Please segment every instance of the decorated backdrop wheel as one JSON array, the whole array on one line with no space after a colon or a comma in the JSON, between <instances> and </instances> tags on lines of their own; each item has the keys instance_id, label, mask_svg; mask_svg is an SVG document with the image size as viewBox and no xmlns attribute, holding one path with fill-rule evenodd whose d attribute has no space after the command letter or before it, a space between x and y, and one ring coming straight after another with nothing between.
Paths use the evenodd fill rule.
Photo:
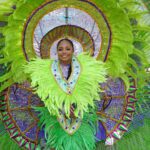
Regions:
<instances>
[{"instance_id":1,"label":"decorated backdrop wheel","mask_svg":"<svg viewBox=\"0 0 150 150\"><path fill-rule=\"evenodd\" d=\"M4 49L0 52L1 61L0 59L0 69L4 70L0 78L0 91L4 91L0 102L2 118L4 124L11 137L17 142L19 146L28 149L36 149L38 144L43 144L45 140L44 137L44 131L40 130L38 126L38 114L32 107L38 106L43 107L43 104L38 96L34 94L34 91L27 80L28 76L25 75L23 71L23 66L34 58L39 57L43 59L57 58L56 50L56 46L59 40L66 37L72 40L72 41L75 46L75 55L85 52L89 53L91 57L93 57L104 62L108 72L108 81L100 86L103 90L101 102L98 103L99 109L97 114L104 118L103 124L106 134L105 145L113 145L116 141L120 139L127 130L132 120L135 109L136 95L136 80L139 69L134 57L138 56L144 63L146 58L138 49L137 51L136 43L139 38L145 34L147 38L146 32L150 28L135 26L138 25L136 15L132 14L130 8L126 9L126 3L123 1L118 2L110 0L106 1L86 0L73 0L69 1L65 0L46 0L32 1L28 0L22 1L8 0L9 4L5 6L5 2L1 5L2 9L0 13L0 19L4 22L8 22L2 30L0 29L3 35L1 39L2 43L0 47ZM134 23L132 17L136 18ZM149 46L145 45L144 48Z\"/></svg>"}]
</instances>

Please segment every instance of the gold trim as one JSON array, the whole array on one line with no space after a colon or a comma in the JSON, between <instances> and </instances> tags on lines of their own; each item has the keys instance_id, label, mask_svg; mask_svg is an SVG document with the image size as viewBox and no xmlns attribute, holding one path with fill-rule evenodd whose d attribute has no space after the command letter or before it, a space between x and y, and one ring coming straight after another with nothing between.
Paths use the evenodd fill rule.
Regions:
<instances>
[{"instance_id":1,"label":"gold trim","mask_svg":"<svg viewBox=\"0 0 150 150\"><path fill-rule=\"evenodd\" d=\"M110 116L109 116L106 114L102 112L97 112L98 115L101 115L112 120L113 121L117 122L118 123L122 122L121 121Z\"/></svg>"},{"instance_id":2,"label":"gold trim","mask_svg":"<svg viewBox=\"0 0 150 150\"><path fill-rule=\"evenodd\" d=\"M37 141L36 140L32 140L32 139L28 137L24 134L23 133L18 126L18 125L14 119L14 117L12 116L10 107L9 102L10 88L11 87L9 87L6 93L6 95L5 99L6 99L7 110L6 110L8 114L11 118L12 123L16 126L15 127L17 130L21 135L20 136L24 139L25 138L29 140L30 142L37 143ZM4 124L6 128L6 124L4 122ZM9 133L10 135L10 132Z\"/></svg>"},{"instance_id":3,"label":"gold trim","mask_svg":"<svg viewBox=\"0 0 150 150\"><path fill-rule=\"evenodd\" d=\"M77 132L77 131L80 127L82 124L82 120L78 121L80 122L78 123L77 124L76 130L71 133L67 132L67 131L64 127L59 121L59 118L57 116L57 121L58 121L60 125L64 130L67 134L72 135L76 132ZM76 120L74 120L73 123L72 122L69 128L72 128L74 124L75 121L76 123ZM66 125L66 119L67 119L64 115L64 121Z\"/></svg>"},{"instance_id":4,"label":"gold trim","mask_svg":"<svg viewBox=\"0 0 150 150\"><path fill-rule=\"evenodd\" d=\"M72 95L75 88L79 79L82 72L82 67L80 62L77 57L74 56L77 60L80 66L80 72L79 72L77 80L71 92L72 93L68 93L61 88L54 76L52 70L52 65L55 60L52 62L50 67L51 73L56 83L59 87L61 90L62 91L66 93L68 95ZM68 83L67 81L66 83ZM71 73L72 75L72 72ZM70 77L69 76L69 78L70 78ZM62 77L62 79L63 79L63 78ZM64 79L64 81L65 81L65 80Z\"/></svg>"},{"instance_id":5,"label":"gold trim","mask_svg":"<svg viewBox=\"0 0 150 150\"><path fill-rule=\"evenodd\" d=\"M50 45L49 43L47 50L46 48L46 52L43 46L45 41L46 41L46 37L44 35L41 41L40 47L41 49L40 48L40 53L42 57L43 58L47 58L51 57L51 56L50 52L51 48L56 41L62 39L66 37L63 34L63 30L67 28L67 27L69 28L67 38L73 39L74 40L81 44L81 45L83 52L86 52L87 46L88 45L84 43L83 40L79 40L80 35L76 34L76 32L74 31L77 27L77 31L78 30L84 31L83 32L84 37L86 35L90 41L86 43L89 43L90 42L90 47L91 47L93 48L88 48L89 52L89 53L93 54L94 53L93 49L94 51L94 45L93 40L94 40L92 36L85 30L80 27L78 27L71 25L64 25L57 27L51 30L51 32L48 32L47 35L51 41ZM52 37L55 32L60 34L60 36L57 35L59 34L55 34L55 37L52 38ZM48 53L48 54L46 53L47 51Z\"/></svg>"},{"instance_id":6,"label":"gold trim","mask_svg":"<svg viewBox=\"0 0 150 150\"><path fill-rule=\"evenodd\" d=\"M31 123L27 129L22 132L22 134L24 134L34 127L36 124L37 126L37 122L32 122L34 123Z\"/></svg>"},{"instance_id":7,"label":"gold trim","mask_svg":"<svg viewBox=\"0 0 150 150\"><path fill-rule=\"evenodd\" d=\"M101 33L100 30L101 29L100 26L95 19L94 19L92 14L90 14L86 11L85 10L84 8L79 6L75 4L69 3L70 4L65 4L65 5L61 3L59 2L61 1L57 1L55 2L54 0L54 2L56 6L55 10L54 7L51 11L45 11L48 13L43 14L45 15L40 16L38 22L33 28L32 33L32 43L33 43L34 35L35 28L36 28L38 23L39 23L39 20L41 20L41 18L44 18L42 17L53 11L59 9L67 7L72 8L78 9L88 14L95 22L98 27L99 31L100 34ZM104 21L105 21L103 17L97 10L97 9L90 4L88 3L88 0L87 0L86 4L92 7L96 11L99 16L101 16ZM38 8L32 11L32 12L25 23L26 26L27 20L28 22L30 16L34 14L39 7ZM96 58L98 59L99 58L99 54L102 49L102 43L101 41L100 49ZM50 1L45 0L47 1L43 2L44 3L40 5L46 7L43 5L47 5L45 4L50 5L48 4L46 3L51 2L52 2L52 0ZM36 54L34 48L33 49L33 44L32 45L32 52L33 50L35 55ZM90 2L94 4L96 6L97 6L94 2L90 1L89 2ZM102 37L101 34L100 35L102 41ZM104 14L102 10L100 11ZM107 20L108 23L108 19L105 20ZM80 3L82 2L81 0ZM106 18L106 16L104 17ZM24 29L23 31L25 31Z\"/></svg>"}]
</instances>

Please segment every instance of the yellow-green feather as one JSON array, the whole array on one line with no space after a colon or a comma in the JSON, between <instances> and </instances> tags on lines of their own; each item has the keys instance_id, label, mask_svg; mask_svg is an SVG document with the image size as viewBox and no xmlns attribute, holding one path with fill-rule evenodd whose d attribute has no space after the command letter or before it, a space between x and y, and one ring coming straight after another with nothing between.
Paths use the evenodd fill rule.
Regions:
<instances>
[{"instance_id":1,"label":"yellow-green feather","mask_svg":"<svg viewBox=\"0 0 150 150\"><path fill-rule=\"evenodd\" d=\"M84 54L79 54L78 59L81 65L81 73L79 78L72 93L73 94L68 94L62 90L56 82L51 72L51 67L50 69L51 63L54 61L50 60L35 59L28 64L25 68L25 72L30 74L31 80L32 80L31 85L32 87L36 87L36 92L39 96L44 102L50 113L54 115L59 115L58 110L63 108L62 107L64 103L64 107L66 115L69 116L70 114L70 105L74 103L78 105L75 111L75 115L78 116L79 112L80 112L83 117L83 111L88 112L88 106L94 107L94 101L92 100L99 99L100 99L98 92L100 89L99 83L105 82L106 80L106 70L103 63L99 61L97 61L89 56Z\"/></svg>"}]
</instances>

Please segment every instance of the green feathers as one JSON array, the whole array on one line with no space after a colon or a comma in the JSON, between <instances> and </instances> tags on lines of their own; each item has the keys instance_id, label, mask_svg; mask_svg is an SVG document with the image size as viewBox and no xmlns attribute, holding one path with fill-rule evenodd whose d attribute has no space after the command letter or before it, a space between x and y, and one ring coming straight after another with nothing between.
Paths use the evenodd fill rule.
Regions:
<instances>
[{"instance_id":1,"label":"green feathers","mask_svg":"<svg viewBox=\"0 0 150 150\"><path fill-rule=\"evenodd\" d=\"M44 126L45 135L47 142L46 142L48 147L53 148L54 148L57 150L71 150L69 149L76 150L94 150L96 141L95 138L96 129L97 125L96 124L97 118L96 114L91 113L89 114L85 113L83 118L82 123L79 129L72 135L67 134L62 128L57 120L57 118L53 116L51 116L46 108L34 108L41 113L39 115L40 121L39 123L41 127Z\"/></svg>"},{"instance_id":2,"label":"green feathers","mask_svg":"<svg viewBox=\"0 0 150 150\"><path fill-rule=\"evenodd\" d=\"M72 93L73 94L68 94L63 91L56 82L51 70L50 66L53 61L52 60L48 60L36 59L35 60L30 62L25 68L25 73L31 74L30 75L30 77L32 81L31 86L36 89L36 92L40 98L44 101L45 105L48 109L51 115L59 115L59 111L57 111L63 107L67 116L70 116L70 107L74 102L77 106L77 107L75 111L75 115L78 116L79 112L83 117L83 111L88 112L88 106L90 106L94 107L94 99L100 99L98 92L100 92L100 88L99 83L105 82L106 80L105 76L106 74L106 70L103 63L94 59L87 55L82 54L78 56L79 63L81 64L81 72L78 80Z\"/></svg>"}]
</instances>

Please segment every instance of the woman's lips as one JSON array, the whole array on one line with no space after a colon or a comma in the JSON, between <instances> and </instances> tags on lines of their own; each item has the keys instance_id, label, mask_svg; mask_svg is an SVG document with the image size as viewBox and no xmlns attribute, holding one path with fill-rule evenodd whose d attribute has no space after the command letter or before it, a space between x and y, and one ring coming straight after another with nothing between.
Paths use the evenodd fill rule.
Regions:
<instances>
[{"instance_id":1,"label":"woman's lips","mask_svg":"<svg viewBox=\"0 0 150 150\"><path fill-rule=\"evenodd\" d=\"M63 55L65 56L60 56L63 58L67 58L69 56Z\"/></svg>"}]
</instances>

